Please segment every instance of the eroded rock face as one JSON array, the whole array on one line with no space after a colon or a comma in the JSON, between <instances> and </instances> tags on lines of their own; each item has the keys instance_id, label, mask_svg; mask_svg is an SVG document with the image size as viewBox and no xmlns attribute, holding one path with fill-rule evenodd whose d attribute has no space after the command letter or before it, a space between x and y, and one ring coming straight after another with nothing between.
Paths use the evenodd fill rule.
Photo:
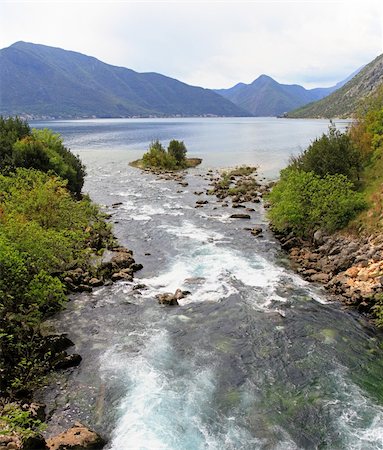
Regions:
<instances>
[{"instance_id":1,"label":"eroded rock face","mask_svg":"<svg viewBox=\"0 0 383 450\"><path fill-rule=\"evenodd\" d=\"M73 427L55 437L48 439L47 443L49 450L95 450L102 449L106 443L97 433L89 429L77 421Z\"/></svg>"}]
</instances>

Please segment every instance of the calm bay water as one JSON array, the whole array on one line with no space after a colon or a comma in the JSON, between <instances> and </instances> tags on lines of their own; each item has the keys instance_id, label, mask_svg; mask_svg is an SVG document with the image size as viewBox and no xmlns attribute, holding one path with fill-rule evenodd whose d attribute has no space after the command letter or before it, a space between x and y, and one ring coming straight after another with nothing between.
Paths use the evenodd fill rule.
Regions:
<instances>
[{"instance_id":1,"label":"calm bay water","mask_svg":"<svg viewBox=\"0 0 383 450\"><path fill-rule=\"evenodd\" d=\"M213 118L195 119L117 119L35 122L31 125L35 127L49 127L62 134L66 143L74 152L78 152L87 164L91 164L112 158L116 161L127 162L139 158L153 140L158 139L166 144L172 139L184 140L190 155L203 158L203 167L224 167L239 164L259 165L263 173L270 176L276 176L279 170L287 164L290 155L299 153L316 137L327 131L329 124L329 120L298 120L267 118ZM338 122L337 126L341 129L347 126L347 122Z\"/></svg>"},{"instance_id":2,"label":"calm bay water","mask_svg":"<svg viewBox=\"0 0 383 450\"><path fill-rule=\"evenodd\" d=\"M355 313L345 310L330 299L321 287L307 283L291 270L278 244L269 232L262 204L252 205L251 220L246 222L230 219L231 208L225 208L213 197L193 194L210 188L206 169L246 163L257 164L266 176L275 177L290 155L297 152L327 129L326 121L297 121L270 119L166 119L57 122L38 123L34 126L48 126L62 133L66 144L86 161L88 173L85 190L112 215L115 232L121 243L134 250L136 260L145 264L136 281L148 287L137 292L133 283L119 282L76 297L54 321L58 329L69 334L83 358L82 364L67 377L58 376L56 389L48 389L44 398L53 408L50 432L79 419L109 437L108 450L149 449L185 450L220 449L252 450L257 449L383 449L383 356L380 337ZM129 161L140 156L150 141L157 138L166 142L173 138L184 140L191 155L204 158L203 167L188 171L186 189L173 181L165 181L127 166ZM174 292L178 287L192 292L175 308L160 307L154 297L159 292ZM264 229L263 238L254 238L244 227L260 224ZM194 208L196 200L205 198L210 202L202 208Z\"/></svg>"}]
</instances>

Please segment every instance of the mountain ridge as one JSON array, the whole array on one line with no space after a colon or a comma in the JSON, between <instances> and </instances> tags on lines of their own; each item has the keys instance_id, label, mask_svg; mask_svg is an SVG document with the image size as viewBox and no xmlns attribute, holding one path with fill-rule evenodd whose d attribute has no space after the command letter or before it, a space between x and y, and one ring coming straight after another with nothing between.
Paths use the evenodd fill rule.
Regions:
<instances>
[{"instance_id":1,"label":"mountain ridge","mask_svg":"<svg viewBox=\"0 0 383 450\"><path fill-rule=\"evenodd\" d=\"M356 113L358 106L364 98L371 95L377 90L379 86L383 85L383 54L381 54L363 68L352 78L339 89L335 91L330 95L317 102L311 103L288 113L287 117L294 118L333 118L338 117L342 118L351 117Z\"/></svg>"},{"instance_id":2,"label":"mountain ridge","mask_svg":"<svg viewBox=\"0 0 383 450\"><path fill-rule=\"evenodd\" d=\"M215 89L214 91L219 94L228 99L238 106L249 111L253 116L280 116L298 107L320 99L330 94L340 87L344 85L353 74L335 85L327 88L320 88L307 89L297 84L283 84L278 82L268 75L262 74L250 84L238 83L230 89Z\"/></svg>"},{"instance_id":3,"label":"mountain ridge","mask_svg":"<svg viewBox=\"0 0 383 450\"><path fill-rule=\"evenodd\" d=\"M62 117L115 117L154 116L158 117L173 116L250 116L247 112L210 90L194 86L190 86L180 81L154 72L140 73L124 67L107 64L92 56L88 56L81 53L54 47L20 41L0 51L0 115L26 115Z\"/></svg>"}]
</instances>

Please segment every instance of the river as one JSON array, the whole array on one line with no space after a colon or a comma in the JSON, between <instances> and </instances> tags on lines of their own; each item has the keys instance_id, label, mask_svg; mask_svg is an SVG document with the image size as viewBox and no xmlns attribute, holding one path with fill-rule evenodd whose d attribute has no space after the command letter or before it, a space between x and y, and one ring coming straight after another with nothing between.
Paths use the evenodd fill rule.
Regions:
<instances>
[{"instance_id":1,"label":"river","mask_svg":"<svg viewBox=\"0 0 383 450\"><path fill-rule=\"evenodd\" d=\"M269 231L262 204L255 204L250 221L230 219L231 208L223 208L215 197L193 194L209 188L207 170L247 163L259 165L261 175L272 179L294 154L327 129L327 121L260 119L131 119L32 123L38 127L49 127L61 133L66 143L87 165L86 191L111 214L115 232L120 242L133 250L136 261L145 265L133 283L120 282L75 296L66 309L53 322L59 331L66 332L75 343L74 351L84 356L81 365L67 374L58 374L44 396L52 410L50 429L54 431L74 420L82 420L109 438L107 450L150 449L182 450L261 449L383 449L383 354L380 338L359 315L334 302L320 286L307 283L292 271L277 242ZM184 140L191 156L203 157L203 165L186 175L187 188L127 166L129 161L140 156L150 141L157 138L166 142L173 138ZM192 292L175 307L161 307L154 298L158 292L174 292L178 287ZM263 237L256 238L243 228L258 224L264 228ZM195 209L195 201L206 198L210 203ZM146 289L133 289L137 283L146 284Z\"/></svg>"}]
</instances>

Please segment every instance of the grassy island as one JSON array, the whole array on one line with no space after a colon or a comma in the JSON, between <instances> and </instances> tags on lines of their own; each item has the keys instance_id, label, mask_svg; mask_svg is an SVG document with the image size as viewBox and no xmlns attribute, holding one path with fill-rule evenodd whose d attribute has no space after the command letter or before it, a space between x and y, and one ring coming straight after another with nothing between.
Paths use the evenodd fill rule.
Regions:
<instances>
[{"instance_id":1,"label":"grassy island","mask_svg":"<svg viewBox=\"0 0 383 450\"><path fill-rule=\"evenodd\" d=\"M141 159L131 162L130 165L141 169L147 169L157 171L177 171L195 167L201 163L203 159L197 158L186 158L187 149L183 141L171 140L166 150L160 141L156 140L151 143L148 150Z\"/></svg>"}]
</instances>

